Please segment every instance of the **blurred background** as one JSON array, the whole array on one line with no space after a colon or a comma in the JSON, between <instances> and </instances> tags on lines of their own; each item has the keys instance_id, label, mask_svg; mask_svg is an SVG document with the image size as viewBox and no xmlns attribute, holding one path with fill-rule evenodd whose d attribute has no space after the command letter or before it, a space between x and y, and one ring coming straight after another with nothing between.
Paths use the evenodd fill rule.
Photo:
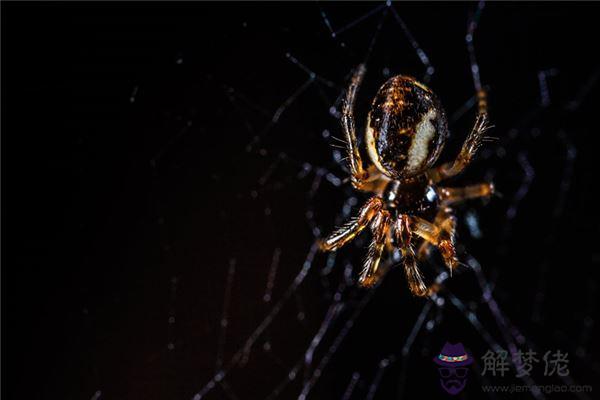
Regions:
<instances>
[{"instance_id":1,"label":"blurred background","mask_svg":"<svg viewBox=\"0 0 600 400\"><path fill-rule=\"evenodd\" d=\"M476 359L461 398L505 398L482 392L483 385L593 385L598 378L598 220L594 202L599 63L595 60L599 4L431 3L261 3L99 4L2 2L2 142L2 307L3 395L8 399L192 399L335 398L339 399L446 398L432 360L446 341L463 343ZM334 255L315 253L314 238L328 233L366 199L344 183L347 173L334 137L342 137L337 112L348 77L359 62L367 62L368 73L357 102L357 125L362 129L371 98L388 76L403 73L425 80L444 102L453 136L441 159L452 160L474 121L472 60L465 39L470 21L479 23L472 38L482 84L488 88L495 141L487 144L467 172L450 182L453 186L493 179L501 195L487 201L471 201L458 208L460 259L466 264L432 301L410 296L401 268L392 268L378 288L368 292L353 285L367 245L368 235ZM568 353L568 376L545 376L543 361L535 366L529 379L519 380L512 369L504 377L483 375L482 355L495 349L536 351L540 360L546 351ZM521 393L526 398L595 398L593 393ZM432 280L441 269L434 256L423 269Z\"/></svg>"}]
</instances>

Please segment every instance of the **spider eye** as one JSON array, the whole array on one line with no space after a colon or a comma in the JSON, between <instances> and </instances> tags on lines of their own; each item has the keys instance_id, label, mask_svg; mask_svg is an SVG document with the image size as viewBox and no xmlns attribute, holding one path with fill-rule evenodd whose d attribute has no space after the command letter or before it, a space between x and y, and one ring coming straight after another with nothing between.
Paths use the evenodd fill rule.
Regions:
<instances>
[{"instance_id":1,"label":"spider eye","mask_svg":"<svg viewBox=\"0 0 600 400\"><path fill-rule=\"evenodd\" d=\"M432 186L428 186L426 190L425 196L428 201L432 203L436 202L438 200L438 196L436 191L435 190Z\"/></svg>"}]
</instances>

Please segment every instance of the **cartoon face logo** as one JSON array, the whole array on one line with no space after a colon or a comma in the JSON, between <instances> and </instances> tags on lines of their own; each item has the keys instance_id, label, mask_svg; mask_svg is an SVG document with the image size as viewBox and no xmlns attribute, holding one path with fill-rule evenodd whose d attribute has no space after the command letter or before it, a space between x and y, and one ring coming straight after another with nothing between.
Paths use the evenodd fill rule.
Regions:
<instances>
[{"instance_id":1,"label":"cartoon face logo","mask_svg":"<svg viewBox=\"0 0 600 400\"><path fill-rule=\"evenodd\" d=\"M466 351L462 343L458 343L454 344L446 343L443 347L440 354L432 360L438 365L438 370L440 377L440 383L443 389L448 393L452 395L456 395L462 391L466 385L469 369L466 367L473 363L472 358Z\"/></svg>"}]
</instances>

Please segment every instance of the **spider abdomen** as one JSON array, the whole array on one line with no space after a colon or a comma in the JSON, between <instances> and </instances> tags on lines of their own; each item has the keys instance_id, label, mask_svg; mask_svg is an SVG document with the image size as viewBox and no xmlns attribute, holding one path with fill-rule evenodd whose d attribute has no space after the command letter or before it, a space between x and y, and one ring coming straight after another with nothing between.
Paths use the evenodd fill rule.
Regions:
<instances>
[{"instance_id":1,"label":"spider abdomen","mask_svg":"<svg viewBox=\"0 0 600 400\"><path fill-rule=\"evenodd\" d=\"M432 166L439 156L448 133L446 117L443 109L437 97L429 88L410 77L400 75L390 78L379 90L373 101L367 122L366 137L366 143L370 158L378 169L386 175L394 179L399 179L416 176Z\"/></svg>"}]
</instances>

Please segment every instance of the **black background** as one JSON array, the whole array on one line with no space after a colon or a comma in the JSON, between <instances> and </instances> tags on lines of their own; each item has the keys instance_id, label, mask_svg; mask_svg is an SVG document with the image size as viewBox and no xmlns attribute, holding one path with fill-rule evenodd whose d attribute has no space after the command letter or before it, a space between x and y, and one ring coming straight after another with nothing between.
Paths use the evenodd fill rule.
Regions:
<instances>
[{"instance_id":1,"label":"black background","mask_svg":"<svg viewBox=\"0 0 600 400\"><path fill-rule=\"evenodd\" d=\"M3 108L2 179L3 202L2 345L3 394L9 399L90 398L99 390L106 399L189 399L213 377L229 259L237 259L225 353L227 361L270 309L261 300L274 247L281 248L281 263L273 296L279 298L300 268L313 238L305 215L310 179L295 178L303 161L344 173L331 159L331 148L321 134L324 129L342 136L327 109L339 93L351 68L364 58L379 18L374 16L339 36L348 45L345 51L330 37L319 13L324 10L338 28L368 12L378 4L214 4L2 3ZM463 233L469 253L475 254L496 286L494 294L507 315L542 351L559 349L570 352L572 378L580 384L593 384L598 375L597 310L598 285L595 210L590 196L595 167L598 92L592 78L597 72L598 5L488 3L475 41L484 83L488 85L497 143L460 182L476 182L492 174L503 197L469 205L480 211L483 239L476 240ZM409 296L401 273L392 270L333 359L312 394L316 398L340 398L353 372L362 372L355 398L363 398L382 357L399 352L424 302ZM451 113L474 93L464 39L468 17L477 4L396 4L398 11L437 69L431 84ZM277 362L261 351L262 338L248 364L227 379L238 398L264 398L284 376L304 350L321 321L327 300L317 274L310 274L301 291L307 318L299 325L293 304L269 333ZM490 347L460 312L447 305L439 326L424 340L416 340L404 392L408 398L442 396L430 360L446 340L462 341L479 357ZM421 77L424 69L396 23L389 17L374 47L357 117L364 118L368 100L383 79L383 67ZM268 125L270 116L309 76L284 57L288 52L337 87L311 85L281 116L250 154L245 146ZM316 220L328 231L349 190L325 186L316 199ZM537 173L512 222L505 217L524 178L517 160L521 153ZM473 274L463 274L450 282L453 292L474 305L480 303ZM578 149L562 209L553 217L565 169L565 143ZM401 361L388 370L375 398L394 398L399 392ZM538 70L557 69L550 82L552 105L540 109ZM451 127L456 137L443 157L450 158L472 120L472 111ZM258 181L281 151L287 155L264 186ZM474 377L462 397L481 398L480 382ZM545 296L538 319L531 317L540 289ZM280 397L296 399L300 388L295 382ZM494 318L482 311L483 325L494 327ZM362 248L345 253L360 261ZM212 399L226 396L220 387L211 393ZM568 107L583 92L581 106ZM349 302L366 294L353 290ZM323 267L324 257L318 255L315 268ZM539 384L556 381L539 376ZM500 342L500 330L489 328Z\"/></svg>"}]
</instances>

